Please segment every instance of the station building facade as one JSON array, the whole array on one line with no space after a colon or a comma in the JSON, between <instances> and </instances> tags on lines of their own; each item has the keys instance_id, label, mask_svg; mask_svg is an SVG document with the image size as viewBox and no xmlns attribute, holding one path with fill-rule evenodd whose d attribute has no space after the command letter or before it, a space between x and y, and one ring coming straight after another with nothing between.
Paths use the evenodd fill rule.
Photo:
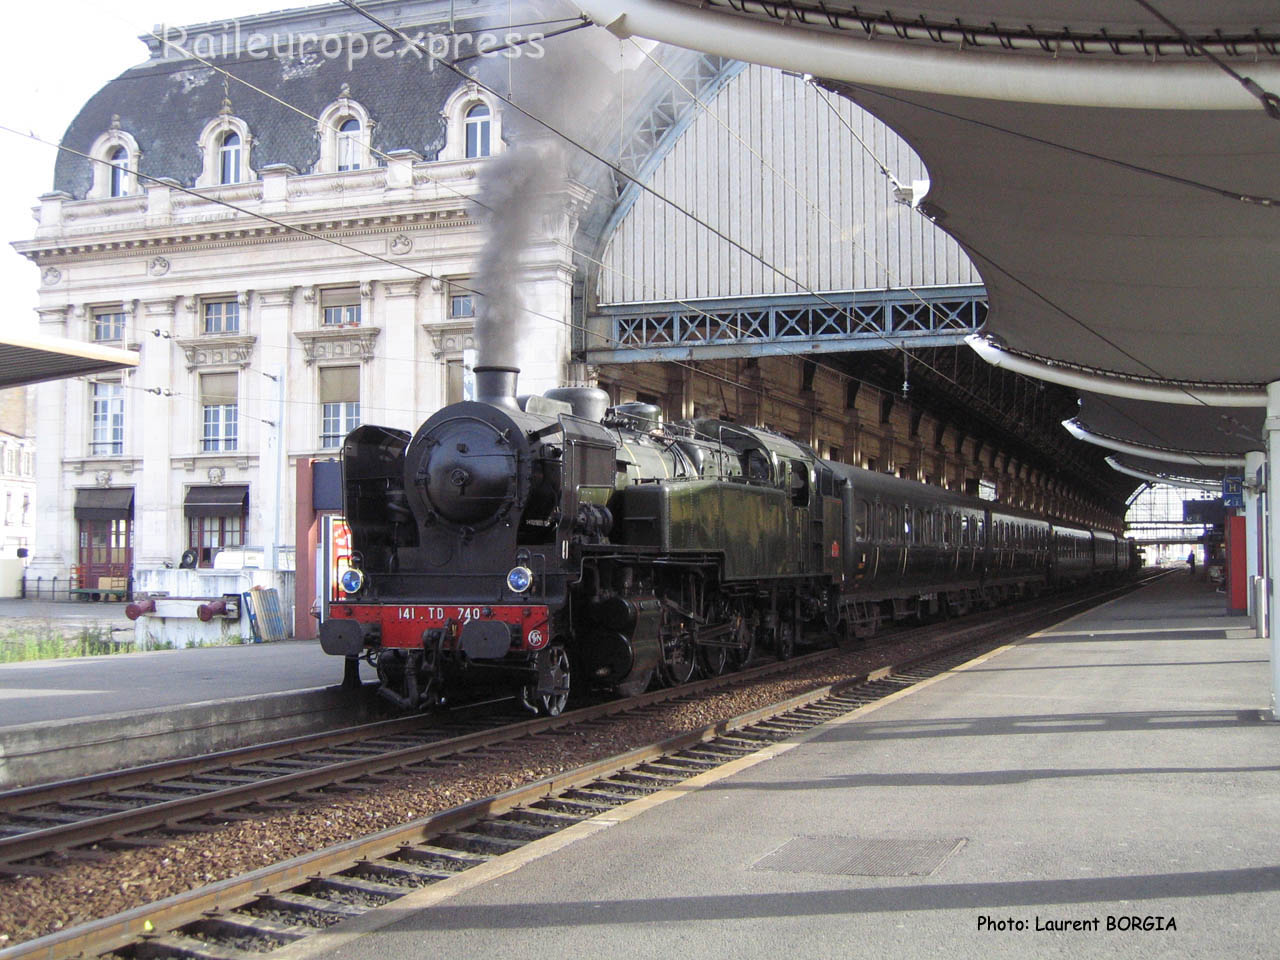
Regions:
<instances>
[{"instance_id":1,"label":"station building facade","mask_svg":"<svg viewBox=\"0 0 1280 960\"><path fill-rule=\"evenodd\" d=\"M206 568L224 546L291 547L298 463L335 456L348 429L365 422L412 430L437 408L462 396L464 352L474 346L474 275L487 232L474 203L483 166L509 145L502 105L479 86L413 56L352 60L290 49L260 58L214 58L252 88L150 36L151 57L90 98L63 141L90 158L61 154L51 192L41 196L35 238L14 245L41 268L39 317L42 333L136 349L140 365L127 373L44 384L37 388L38 498L29 575L100 583L188 562ZM1102 516L1046 470L1013 456L991 437L937 417L831 366L785 355L694 364L584 365L582 332L601 303L979 283L979 276L955 242L895 196L882 168L887 161L907 184L926 173L909 147L872 116L795 78L680 51L660 67L613 38L591 32L596 42L617 45L595 60L626 65L600 116L620 117L621 132L599 127L593 147L783 268L791 282L748 262L607 170L574 171L522 259L525 314L512 320L524 393L569 383L598 383L620 400L658 401L668 417L711 415L767 426L808 441L824 456L961 490L984 488L1007 502L1081 521ZM237 38L362 30L345 8L317 7L244 19ZM399 23L444 23L450 5L434 1L395 5ZM629 154L631 133L647 145Z\"/></svg>"},{"instance_id":2,"label":"station building facade","mask_svg":"<svg viewBox=\"0 0 1280 960\"><path fill-rule=\"evenodd\" d=\"M286 547L293 542L295 471L299 461L336 456L346 432L364 421L412 430L435 409L461 397L463 352L471 348L476 302L470 284L485 234L472 201L482 167L505 148L500 107L478 86L412 57L348 62L315 54L215 61L259 89L229 82L211 67L149 39L152 57L97 92L68 129L63 143L111 166L63 152L56 165L54 190L40 197L35 238L14 245L41 268L40 333L125 347L140 354L136 370L36 386L36 479L41 489L29 576L76 578L89 585L183 562L206 568L221 547ZM525 315L512 319L512 335L531 346L522 359L522 390L544 390L565 380L573 267L561 241L574 233L575 202L567 195L525 254ZM314 8L241 21L242 33L323 33L331 10Z\"/></svg>"}]
</instances>

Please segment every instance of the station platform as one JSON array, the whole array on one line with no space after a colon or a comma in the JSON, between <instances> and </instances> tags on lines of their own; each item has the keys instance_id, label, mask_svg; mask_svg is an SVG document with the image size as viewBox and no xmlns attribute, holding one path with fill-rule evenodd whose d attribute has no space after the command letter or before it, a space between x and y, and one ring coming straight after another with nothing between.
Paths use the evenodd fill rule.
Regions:
<instances>
[{"instance_id":1,"label":"station platform","mask_svg":"<svg viewBox=\"0 0 1280 960\"><path fill-rule=\"evenodd\" d=\"M681 958L989 957L1276 957L1275 918L1280 912L1280 727L1270 721L1268 643L1251 637L1244 618L1228 618L1214 588L1178 574L772 750L770 758L722 776L708 774L635 815L613 810L599 830L528 861L508 874L421 909L404 900L388 925L354 939L318 940L313 955L343 960L469 955L561 960L566 956Z\"/></svg>"},{"instance_id":2,"label":"station platform","mask_svg":"<svg viewBox=\"0 0 1280 960\"><path fill-rule=\"evenodd\" d=\"M143 712L199 702L281 693L335 685L342 681L343 662L323 653L318 642L285 641L272 643L193 648L90 657L0 663L0 729L16 725L74 719L132 711ZM48 603L20 600L4 600L0 602L0 629L46 624L108 630L132 630L132 623L124 617L124 603Z\"/></svg>"}]
</instances>

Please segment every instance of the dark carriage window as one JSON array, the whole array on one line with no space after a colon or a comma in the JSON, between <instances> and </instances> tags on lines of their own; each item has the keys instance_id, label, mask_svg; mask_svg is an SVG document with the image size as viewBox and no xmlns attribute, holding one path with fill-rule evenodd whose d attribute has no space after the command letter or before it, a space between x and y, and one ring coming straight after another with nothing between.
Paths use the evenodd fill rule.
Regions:
<instances>
[{"instance_id":1,"label":"dark carriage window","mask_svg":"<svg viewBox=\"0 0 1280 960\"><path fill-rule=\"evenodd\" d=\"M855 518L854 531L856 540L861 541L868 539L868 526L870 510L868 502L859 498L855 504Z\"/></svg>"},{"instance_id":2,"label":"dark carriage window","mask_svg":"<svg viewBox=\"0 0 1280 960\"><path fill-rule=\"evenodd\" d=\"M886 527L883 535L883 539L889 542L898 542L901 537L901 528L899 524L898 508L891 505L885 508L885 515Z\"/></svg>"}]
</instances>

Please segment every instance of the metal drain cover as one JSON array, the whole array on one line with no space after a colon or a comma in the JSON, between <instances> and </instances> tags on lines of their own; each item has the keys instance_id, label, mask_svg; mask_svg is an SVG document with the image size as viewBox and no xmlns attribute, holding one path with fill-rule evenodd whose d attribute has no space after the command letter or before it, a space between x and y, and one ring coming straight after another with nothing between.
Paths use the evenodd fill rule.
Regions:
<instances>
[{"instance_id":1,"label":"metal drain cover","mask_svg":"<svg viewBox=\"0 0 1280 960\"><path fill-rule=\"evenodd\" d=\"M928 876L935 872L966 843L965 839L826 837L800 837L791 840L753 864L753 869L793 873L811 873L865 876Z\"/></svg>"}]
</instances>

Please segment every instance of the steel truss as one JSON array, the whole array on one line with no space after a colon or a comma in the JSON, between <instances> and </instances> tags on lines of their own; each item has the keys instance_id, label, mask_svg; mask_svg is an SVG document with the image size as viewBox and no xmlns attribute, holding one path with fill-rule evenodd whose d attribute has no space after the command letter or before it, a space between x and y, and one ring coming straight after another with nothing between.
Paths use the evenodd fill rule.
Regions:
<instances>
[{"instance_id":1,"label":"steel truss","mask_svg":"<svg viewBox=\"0 0 1280 960\"><path fill-rule=\"evenodd\" d=\"M628 363L826 353L958 345L984 324L987 311L986 290L981 284L908 290L902 289L675 302L622 304L600 307L607 346L586 350L588 363Z\"/></svg>"}]
</instances>

